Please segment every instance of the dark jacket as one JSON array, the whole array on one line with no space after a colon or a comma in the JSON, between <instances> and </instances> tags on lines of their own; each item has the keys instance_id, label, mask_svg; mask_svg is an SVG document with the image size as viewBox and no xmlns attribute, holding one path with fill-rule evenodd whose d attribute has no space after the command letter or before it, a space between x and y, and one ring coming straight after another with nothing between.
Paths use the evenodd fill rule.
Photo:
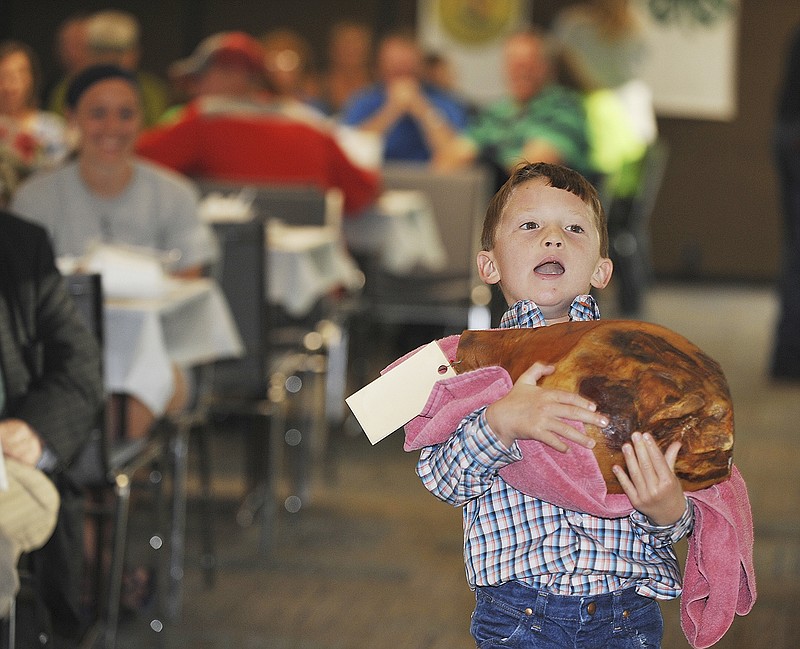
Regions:
<instances>
[{"instance_id":1,"label":"dark jacket","mask_svg":"<svg viewBox=\"0 0 800 649\"><path fill-rule=\"evenodd\" d=\"M82 538L83 514L81 490L72 485L65 471L83 446L96 422L104 397L99 346L95 336L84 326L65 284L55 265L53 251L46 231L39 226L0 211L0 358L6 394L3 418L17 418L27 422L39 435L59 462L51 476L61 495L61 507L55 532L48 543L30 556L50 615L53 630L66 637L74 637L80 630L79 598L82 572Z\"/></svg>"},{"instance_id":2,"label":"dark jacket","mask_svg":"<svg viewBox=\"0 0 800 649\"><path fill-rule=\"evenodd\" d=\"M103 397L100 351L95 337L83 324L55 264L51 245L43 228L0 211L0 354L7 399L4 416L23 419L35 430L63 464L68 464L82 446L95 422Z\"/></svg>"}]
</instances>

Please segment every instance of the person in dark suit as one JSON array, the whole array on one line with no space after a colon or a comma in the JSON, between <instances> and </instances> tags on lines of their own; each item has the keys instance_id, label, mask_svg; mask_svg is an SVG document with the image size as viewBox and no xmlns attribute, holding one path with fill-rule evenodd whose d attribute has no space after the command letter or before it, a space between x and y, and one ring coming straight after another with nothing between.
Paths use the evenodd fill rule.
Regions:
<instances>
[{"instance_id":1,"label":"person in dark suit","mask_svg":"<svg viewBox=\"0 0 800 649\"><path fill-rule=\"evenodd\" d=\"M794 30L785 63L784 75L779 96L777 115L773 136L773 146L783 214L783 258L778 284L780 307L774 334L771 374L774 379L782 381L800 381L800 24Z\"/></svg>"},{"instance_id":2,"label":"person in dark suit","mask_svg":"<svg viewBox=\"0 0 800 649\"><path fill-rule=\"evenodd\" d=\"M99 413L104 397L99 346L95 337L83 324L55 263L51 244L44 228L0 210L0 366L2 401L0 408L0 439L5 457L43 470L57 487L61 500L55 531L43 547L31 553L30 558L50 620L43 621L53 631L54 647L70 646L80 637L83 625L80 612L80 594L83 566L83 501L81 491L69 480L68 469L86 442ZM20 625L19 636L31 630ZM48 628L34 629L37 635Z\"/></svg>"}]
</instances>

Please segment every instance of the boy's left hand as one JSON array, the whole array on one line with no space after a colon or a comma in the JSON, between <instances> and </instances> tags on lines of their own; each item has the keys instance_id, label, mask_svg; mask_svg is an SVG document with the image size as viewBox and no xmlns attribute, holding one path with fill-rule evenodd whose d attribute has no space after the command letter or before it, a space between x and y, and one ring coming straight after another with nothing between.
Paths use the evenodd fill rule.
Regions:
<instances>
[{"instance_id":1,"label":"boy's left hand","mask_svg":"<svg viewBox=\"0 0 800 649\"><path fill-rule=\"evenodd\" d=\"M654 525L663 526L671 525L680 519L685 510L686 502L682 487L674 472L675 461L681 446L681 442L673 442L663 454L650 433L643 434L636 432L631 437L631 442L624 444L622 448L627 467L627 474L622 467L615 465L613 469L616 476L634 508L648 517Z\"/></svg>"}]
</instances>

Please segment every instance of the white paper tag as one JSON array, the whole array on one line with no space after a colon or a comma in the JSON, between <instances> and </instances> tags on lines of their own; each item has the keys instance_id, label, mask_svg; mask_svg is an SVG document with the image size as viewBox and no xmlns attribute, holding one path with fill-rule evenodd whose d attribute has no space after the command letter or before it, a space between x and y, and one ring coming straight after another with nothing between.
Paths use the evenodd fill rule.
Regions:
<instances>
[{"instance_id":1,"label":"white paper tag","mask_svg":"<svg viewBox=\"0 0 800 649\"><path fill-rule=\"evenodd\" d=\"M375 444L406 424L421 412L435 383L445 378L455 376L455 372L438 344L434 341L406 360L361 389L345 400L372 444Z\"/></svg>"}]
</instances>

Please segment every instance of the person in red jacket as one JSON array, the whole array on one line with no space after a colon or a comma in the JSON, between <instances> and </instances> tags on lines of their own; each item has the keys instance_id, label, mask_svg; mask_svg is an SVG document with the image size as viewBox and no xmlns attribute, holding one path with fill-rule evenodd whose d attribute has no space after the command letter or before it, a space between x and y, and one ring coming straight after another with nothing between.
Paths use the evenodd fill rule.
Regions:
<instances>
[{"instance_id":1,"label":"person in red jacket","mask_svg":"<svg viewBox=\"0 0 800 649\"><path fill-rule=\"evenodd\" d=\"M336 187L343 191L345 216L357 214L373 203L379 191L379 175L354 164L346 155L324 123L296 117L288 113L279 101L273 100L265 89L263 49L256 40L242 32L224 32L210 37L201 43L190 57L173 65L173 79L181 79L193 97L175 120L144 132L140 137L136 148L138 154L192 177L245 182L312 184L325 189Z\"/></svg>"}]
</instances>

